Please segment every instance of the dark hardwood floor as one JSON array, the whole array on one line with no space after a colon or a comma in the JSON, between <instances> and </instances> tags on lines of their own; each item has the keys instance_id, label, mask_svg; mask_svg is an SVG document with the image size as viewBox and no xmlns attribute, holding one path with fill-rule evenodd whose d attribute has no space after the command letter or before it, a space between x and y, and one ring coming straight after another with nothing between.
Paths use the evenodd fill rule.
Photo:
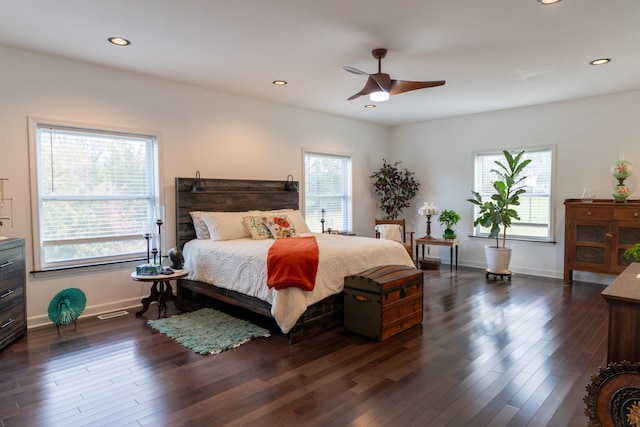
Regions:
<instances>
[{"instance_id":1,"label":"dark hardwood floor","mask_svg":"<svg viewBox=\"0 0 640 427\"><path fill-rule=\"evenodd\" d=\"M72 325L62 326L60 336L52 326L29 331L28 336L0 352L0 426L136 426L145 425L182 426L220 426L224 425L285 426L586 426L583 398L591 375L606 363L607 307L600 293L605 287L581 282L567 288L560 280L514 274L512 281L486 280L482 270L461 267L451 275L446 264L440 271L425 271L424 323L380 343L338 329L290 346L286 337L276 333L215 356L200 356L147 327L145 318L136 318L132 315L107 320L81 319L75 331ZM156 312L153 305L146 315L151 319Z\"/></svg>"}]
</instances>

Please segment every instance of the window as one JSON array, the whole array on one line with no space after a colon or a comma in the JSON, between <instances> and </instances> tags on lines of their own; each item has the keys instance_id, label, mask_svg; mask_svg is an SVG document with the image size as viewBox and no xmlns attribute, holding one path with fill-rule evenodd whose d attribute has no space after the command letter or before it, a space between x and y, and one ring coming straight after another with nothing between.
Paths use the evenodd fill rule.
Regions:
<instances>
[{"instance_id":1,"label":"window","mask_svg":"<svg viewBox=\"0 0 640 427\"><path fill-rule=\"evenodd\" d=\"M35 242L39 242L39 247L34 247L35 268L41 270L146 258L146 240L142 237L146 233L154 233L156 205L158 200L157 145L155 136L76 127L30 120L30 140L32 180L33 224Z\"/></svg>"},{"instance_id":2,"label":"window","mask_svg":"<svg viewBox=\"0 0 640 427\"><path fill-rule=\"evenodd\" d=\"M520 196L520 205L516 209L520 217L519 221L514 220L507 234L509 238L549 241L553 240L551 222L552 214L551 189L553 164L553 148L549 147L526 149L523 158L533 161L525 168L523 175L527 177L524 182L526 192ZM475 190L485 199L494 193L493 181L497 178L491 170L496 168L495 160L505 162L503 154L499 152L484 152L475 154ZM477 226L473 235L487 237L488 229ZM515 150L510 153L515 154L522 150Z\"/></svg>"},{"instance_id":3,"label":"window","mask_svg":"<svg viewBox=\"0 0 640 427\"><path fill-rule=\"evenodd\" d=\"M321 232L322 228L321 219L325 219L325 230L329 229L350 232L352 228L351 156L318 153L304 151L304 158L305 171L304 176L304 195L305 219L312 232Z\"/></svg>"}]
</instances>

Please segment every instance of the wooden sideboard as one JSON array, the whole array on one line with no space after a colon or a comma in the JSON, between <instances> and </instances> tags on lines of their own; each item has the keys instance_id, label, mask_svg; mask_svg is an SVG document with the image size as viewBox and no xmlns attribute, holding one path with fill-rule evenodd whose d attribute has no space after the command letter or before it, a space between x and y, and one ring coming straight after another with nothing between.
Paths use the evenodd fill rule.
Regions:
<instances>
[{"instance_id":1,"label":"wooden sideboard","mask_svg":"<svg viewBox=\"0 0 640 427\"><path fill-rule=\"evenodd\" d=\"M565 244L564 283L572 282L574 270L611 274L621 273L632 261L624 257L625 250L640 241L640 201L630 201L621 203L610 200L595 200L590 203L583 202L579 199L566 199L565 204Z\"/></svg>"},{"instance_id":2,"label":"wooden sideboard","mask_svg":"<svg viewBox=\"0 0 640 427\"><path fill-rule=\"evenodd\" d=\"M608 362L616 362L624 360L635 362L640 362L640 263L634 262L623 271L601 294L608 304L609 308L608 349Z\"/></svg>"}]
</instances>

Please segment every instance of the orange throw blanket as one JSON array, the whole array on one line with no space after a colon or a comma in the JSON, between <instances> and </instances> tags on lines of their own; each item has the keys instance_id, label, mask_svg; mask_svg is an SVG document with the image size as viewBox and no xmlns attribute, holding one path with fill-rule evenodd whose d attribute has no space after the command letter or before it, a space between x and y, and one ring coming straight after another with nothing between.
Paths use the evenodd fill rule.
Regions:
<instances>
[{"instance_id":1,"label":"orange throw blanket","mask_svg":"<svg viewBox=\"0 0 640 427\"><path fill-rule=\"evenodd\" d=\"M282 289L293 287L297 287L309 291L314 289L319 257L319 251L316 238L312 236L306 236L304 237L278 238L269 249L267 257L267 284L269 288Z\"/></svg>"}]
</instances>

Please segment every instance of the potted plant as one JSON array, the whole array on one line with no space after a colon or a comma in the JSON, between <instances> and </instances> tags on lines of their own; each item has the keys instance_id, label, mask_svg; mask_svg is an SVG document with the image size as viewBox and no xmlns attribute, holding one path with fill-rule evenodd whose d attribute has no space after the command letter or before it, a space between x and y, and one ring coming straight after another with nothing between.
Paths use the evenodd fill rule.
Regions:
<instances>
[{"instance_id":1,"label":"potted plant","mask_svg":"<svg viewBox=\"0 0 640 427\"><path fill-rule=\"evenodd\" d=\"M629 258L633 259L634 262L640 262L640 243L635 243L633 246L625 250L624 254L625 258L629 259Z\"/></svg>"},{"instance_id":2,"label":"potted plant","mask_svg":"<svg viewBox=\"0 0 640 427\"><path fill-rule=\"evenodd\" d=\"M440 213L439 218L439 222L444 228L443 238L452 240L457 237L452 227L456 225L461 219L460 215L456 211L452 210L445 210Z\"/></svg>"},{"instance_id":3,"label":"potted plant","mask_svg":"<svg viewBox=\"0 0 640 427\"><path fill-rule=\"evenodd\" d=\"M408 169L401 170L397 167L401 162L388 163L383 158L383 166L369 177L373 180L374 190L375 194L379 196L380 200L380 207L386 215L384 219L396 219L404 209L410 206L410 201L416 196L421 184L414 179L414 173L407 170Z\"/></svg>"},{"instance_id":4,"label":"potted plant","mask_svg":"<svg viewBox=\"0 0 640 427\"><path fill-rule=\"evenodd\" d=\"M511 225L513 220L519 220L518 212L512 207L520 205L519 196L525 192L523 181L527 178L521 174L525 168L532 160L523 158L524 150L514 156L506 150L502 150L506 162L494 161L498 168L490 170L498 177L493 183L494 192L488 200L483 200L479 193L472 191L474 197L467 200L480 208L478 215L474 222L474 226L480 225L489 229L489 238L496 238L496 246L487 246L485 251L488 265L488 272L500 274L511 274L508 269L511 255L511 248L506 248L507 230ZM502 230L502 245L499 244L499 237Z\"/></svg>"}]
</instances>

